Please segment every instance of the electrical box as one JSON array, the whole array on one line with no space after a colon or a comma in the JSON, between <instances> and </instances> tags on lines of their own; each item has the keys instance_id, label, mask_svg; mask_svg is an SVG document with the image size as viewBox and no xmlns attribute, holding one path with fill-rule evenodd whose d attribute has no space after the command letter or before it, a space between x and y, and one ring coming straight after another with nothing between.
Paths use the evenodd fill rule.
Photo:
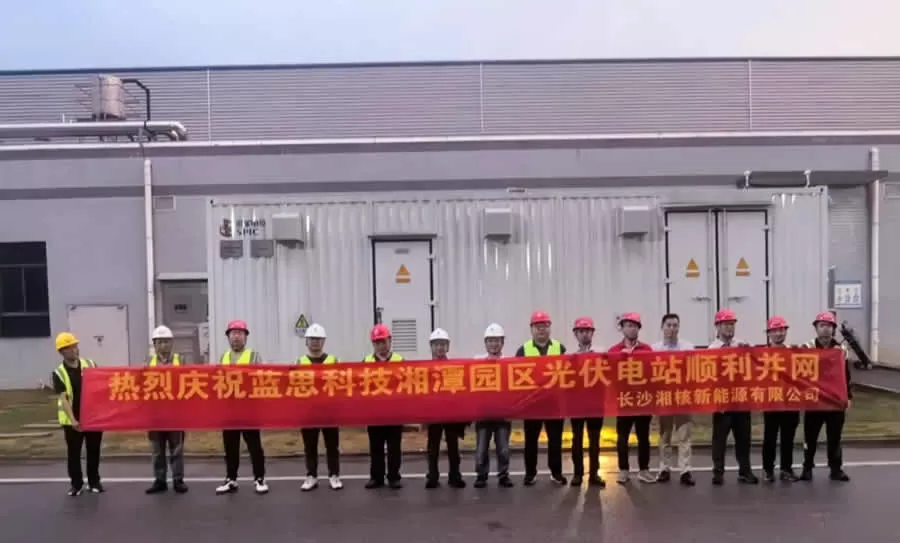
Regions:
<instances>
[{"instance_id":1,"label":"electrical box","mask_svg":"<svg viewBox=\"0 0 900 543\"><path fill-rule=\"evenodd\" d=\"M483 213L483 228L485 238L498 241L507 242L512 238L513 230L513 216L511 208L486 208Z\"/></svg>"},{"instance_id":2,"label":"electrical box","mask_svg":"<svg viewBox=\"0 0 900 543\"><path fill-rule=\"evenodd\" d=\"M306 217L296 213L280 213L272 215L271 224L272 237L276 242L286 243L305 244L307 240L307 233L308 227Z\"/></svg>"},{"instance_id":3,"label":"electrical box","mask_svg":"<svg viewBox=\"0 0 900 543\"><path fill-rule=\"evenodd\" d=\"M638 237L646 235L651 232L652 222L654 210L648 206L623 206L616 209L616 229L618 237Z\"/></svg>"}]
</instances>

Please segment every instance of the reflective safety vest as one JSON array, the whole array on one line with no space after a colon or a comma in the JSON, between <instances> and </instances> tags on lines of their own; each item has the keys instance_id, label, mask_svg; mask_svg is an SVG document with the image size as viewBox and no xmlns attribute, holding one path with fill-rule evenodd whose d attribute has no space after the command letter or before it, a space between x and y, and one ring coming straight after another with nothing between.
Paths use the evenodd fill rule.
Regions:
<instances>
[{"instance_id":1,"label":"reflective safety vest","mask_svg":"<svg viewBox=\"0 0 900 543\"><path fill-rule=\"evenodd\" d=\"M245 349L240 355L238 359L235 363L237 365L249 365L252 360L253 351L250 349ZM232 364L231 356L233 351L229 350L222 356L221 363L223 365L228 365Z\"/></svg>"},{"instance_id":2,"label":"reflective safety vest","mask_svg":"<svg viewBox=\"0 0 900 543\"><path fill-rule=\"evenodd\" d=\"M180 366L182 361L179 354L176 353L172 355L171 365L174 366ZM158 356L154 355L151 359L149 363L149 367L154 367L158 365ZM165 365L167 364L162 364Z\"/></svg>"},{"instance_id":3,"label":"reflective safety vest","mask_svg":"<svg viewBox=\"0 0 900 543\"><path fill-rule=\"evenodd\" d=\"M529 340L523 345L524 355L527 357L535 357L542 356L533 340ZM554 356L561 355L561 344L557 341L551 339L547 347L546 356Z\"/></svg>"},{"instance_id":4,"label":"reflective safety vest","mask_svg":"<svg viewBox=\"0 0 900 543\"><path fill-rule=\"evenodd\" d=\"M302 365L309 365L313 364L312 360L305 354L298 359L298 363ZM322 363L325 364L333 364L337 363L337 358L332 355L327 355L325 359Z\"/></svg>"},{"instance_id":5,"label":"reflective safety vest","mask_svg":"<svg viewBox=\"0 0 900 543\"><path fill-rule=\"evenodd\" d=\"M369 363L374 363L379 361L374 354L367 354L362 362ZM400 362L404 360L402 356L396 353L392 353L388 361L391 362Z\"/></svg>"},{"instance_id":6,"label":"reflective safety vest","mask_svg":"<svg viewBox=\"0 0 900 543\"><path fill-rule=\"evenodd\" d=\"M73 400L73 391L72 384L64 364L60 364L55 371L57 377L61 380L65 387L65 393L71 403ZM63 408L62 398L57 398L58 414L58 421L60 425L69 426L73 423ZM80 370L87 368L96 367L96 365L92 360L86 359L80 359Z\"/></svg>"},{"instance_id":7,"label":"reflective safety vest","mask_svg":"<svg viewBox=\"0 0 900 543\"><path fill-rule=\"evenodd\" d=\"M828 348L841 349L843 353L846 360L849 356L849 350L845 344L839 343L834 339L835 345ZM819 348L816 344L816 338L802 345L803 347L810 348Z\"/></svg>"}]
</instances>

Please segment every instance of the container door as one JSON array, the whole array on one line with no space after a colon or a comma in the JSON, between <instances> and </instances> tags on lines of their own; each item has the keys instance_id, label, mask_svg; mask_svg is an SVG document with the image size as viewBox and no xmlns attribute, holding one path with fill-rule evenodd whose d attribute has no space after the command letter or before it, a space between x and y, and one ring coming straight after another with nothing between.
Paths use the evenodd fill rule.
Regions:
<instances>
[{"instance_id":1,"label":"container door","mask_svg":"<svg viewBox=\"0 0 900 543\"><path fill-rule=\"evenodd\" d=\"M375 321L389 325L393 334L393 351L409 359L429 359L430 355L428 340L433 324L431 240L418 241L373 241Z\"/></svg>"},{"instance_id":2,"label":"container door","mask_svg":"<svg viewBox=\"0 0 900 543\"><path fill-rule=\"evenodd\" d=\"M681 337L698 345L707 345L712 339L713 332L710 323L716 309L717 282L714 247L715 233L715 220L712 212L668 212L666 216L667 284L667 311L679 314L681 325ZM648 329L649 334L645 332L645 337L654 341L660 336L658 330Z\"/></svg>"},{"instance_id":3,"label":"container door","mask_svg":"<svg viewBox=\"0 0 900 543\"><path fill-rule=\"evenodd\" d=\"M766 344L765 323L768 316L769 270L768 247L768 228L767 211L721 211L719 215L719 253L721 285L721 306L734 310L739 320L738 324L737 337L753 344Z\"/></svg>"},{"instance_id":4,"label":"container door","mask_svg":"<svg viewBox=\"0 0 900 543\"><path fill-rule=\"evenodd\" d=\"M68 307L68 321L69 329L79 340L79 349L82 358L91 359L101 366L126 366L130 364L129 351L127 305L73 305ZM143 364L141 359L137 364Z\"/></svg>"}]
</instances>

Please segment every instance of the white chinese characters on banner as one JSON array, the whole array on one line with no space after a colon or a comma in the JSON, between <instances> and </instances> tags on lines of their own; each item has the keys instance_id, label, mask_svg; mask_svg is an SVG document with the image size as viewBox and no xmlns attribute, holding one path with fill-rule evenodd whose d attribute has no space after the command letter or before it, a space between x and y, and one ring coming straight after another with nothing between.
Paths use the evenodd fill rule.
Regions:
<instances>
[{"instance_id":1,"label":"white chinese characters on banner","mask_svg":"<svg viewBox=\"0 0 900 543\"><path fill-rule=\"evenodd\" d=\"M836 281L834 285L834 309L845 309L862 308L862 283L859 281Z\"/></svg>"}]
</instances>

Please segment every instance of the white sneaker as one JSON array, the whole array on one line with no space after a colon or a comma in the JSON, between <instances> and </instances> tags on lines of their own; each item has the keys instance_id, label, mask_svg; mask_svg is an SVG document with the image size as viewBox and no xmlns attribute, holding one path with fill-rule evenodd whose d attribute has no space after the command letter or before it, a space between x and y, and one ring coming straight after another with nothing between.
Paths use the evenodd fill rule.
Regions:
<instances>
[{"instance_id":1,"label":"white sneaker","mask_svg":"<svg viewBox=\"0 0 900 543\"><path fill-rule=\"evenodd\" d=\"M255 492L258 494L264 494L268 492L269 488L264 479L255 479Z\"/></svg>"},{"instance_id":2,"label":"white sneaker","mask_svg":"<svg viewBox=\"0 0 900 543\"><path fill-rule=\"evenodd\" d=\"M617 477L617 483L621 485L629 484L630 479L630 475L628 471L624 470L619 470Z\"/></svg>"},{"instance_id":3,"label":"white sneaker","mask_svg":"<svg viewBox=\"0 0 900 543\"><path fill-rule=\"evenodd\" d=\"M656 483L656 477L652 475L649 470L641 470L638 475L638 480L642 483L650 484L652 483Z\"/></svg>"},{"instance_id":4,"label":"white sneaker","mask_svg":"<svg viewBox=\"0 0 900 543\"><path fill-rule=\"evenodd\" d=\"M311 476L307 476L302 485L301 486L301 490L305 492L310 491L318 487L318 478Z\"/></svg>"},{"instance_id":5,"label":"white sneaker","mask_svg":"<svg viewBox=\"0 0 900 543\"><path fill-rule=\"evenodd\" d=\"M238 489L238 484L236 480L230 479L226 479L224 483L216 488L216 494L219 495L223 494L236 492Z\"/></svg>"},{"instance_id":6,"label":"white sneaker","mask_svg":"<svg viewBox=\"0 0 900 543\"><path fill-rule=\"evenodd\" d=\"M332 490L339 490L343 488L343 484L338 475L333 475L329 477L329 483Z\"/></svg>"}]
</instances>

